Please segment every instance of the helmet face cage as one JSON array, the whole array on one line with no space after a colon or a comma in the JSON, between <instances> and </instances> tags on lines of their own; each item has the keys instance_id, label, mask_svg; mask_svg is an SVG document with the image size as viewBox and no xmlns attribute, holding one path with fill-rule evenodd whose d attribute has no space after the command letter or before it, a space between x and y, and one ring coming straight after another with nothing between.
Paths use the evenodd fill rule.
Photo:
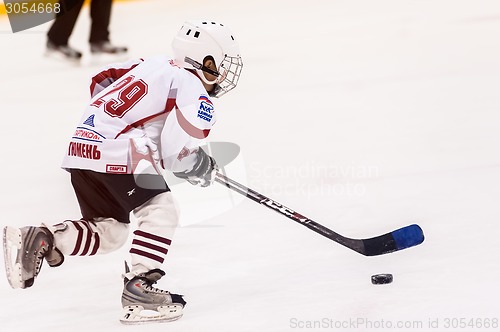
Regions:
<instances>
[{"instance_id":1,"label":"helmet face cage","mask_svg":"<svg viewBox=\"0 0 500 332\"><path fill-rule=\"evenodd\" d=\"M193 21L189 22L185 22L179 31L172 44L176 64L187 69L194 69L200 78L204 83L213 85L215 87L208 94L213 97L219 97L228 92L236 87L241 73L242 63L238 45L230 31L222 24L209 21ZM207 57L212 58L217 66L215 70L205 67L204 64ZM215 79L208 79L202 72L212 75Z\"/></svg>"},{"instance_id":2,"label":"helmet face cage","mask_svg":"<svg viewBox=\"0 0 500 332\"><path fill-rule=\"evenodd\" d=\"M218 68L219 75L215 83L214 88L210 94L212 96L217 98L223 95L236 87L240 76L243 65L242 60L240 56L235 57L226 55Z\"/></svg>"}]
</instances>

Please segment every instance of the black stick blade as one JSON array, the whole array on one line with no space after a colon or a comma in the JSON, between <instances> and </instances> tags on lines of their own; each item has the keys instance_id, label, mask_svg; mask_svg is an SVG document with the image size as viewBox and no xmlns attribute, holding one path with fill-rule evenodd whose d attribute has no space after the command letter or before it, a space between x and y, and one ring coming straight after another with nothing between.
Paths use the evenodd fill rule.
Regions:
<instances>
[{"instance_id":1,"label":"black stick blade","mask_svg":"<svg viewBox=\"0 0 500 332\"><path fill-rule=\"evenodd\" d=\"M424 235L420 226L413 224L396 230L392 232L373 238L363 240L364 247L363 254L367 256L373 256L380 255L409 248L421 244L424 240Z\"/></svg>"}]
</instances>

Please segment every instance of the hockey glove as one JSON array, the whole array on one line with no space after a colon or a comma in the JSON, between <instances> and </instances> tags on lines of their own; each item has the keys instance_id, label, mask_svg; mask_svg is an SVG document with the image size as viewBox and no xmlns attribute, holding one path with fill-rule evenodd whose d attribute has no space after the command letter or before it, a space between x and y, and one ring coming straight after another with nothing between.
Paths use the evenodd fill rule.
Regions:
<instances>
[{"instance_id":1,"label":"hockey glove","mask_svg":"<svg viewBox=\"0 0 500 332\"><path fill-rule=\"evenodd\" d=\"M151 138L145 135L141 137L132 138L135 148L138 153L143 155L146 156L150 155L154 163L158 163L160 159L160 157L157 144L151 140Z\"/></svg>"},{"instance_id":2,"label":"hockey glove","mask_svg":"<svg viewBox=\"0 0 500 332\"><path fill-rule=\"evenodd\" d=\"M196 153L197 157L197 160L192 170L188 171L180 172L174 172L173 174L178 177L186 180L190 183L197 186L206 187L212 184L215 179L216 173L218 171L218 167L215 160L211 156L207 155L203 149L200 147Z\"/></svg>"}]
</instances>

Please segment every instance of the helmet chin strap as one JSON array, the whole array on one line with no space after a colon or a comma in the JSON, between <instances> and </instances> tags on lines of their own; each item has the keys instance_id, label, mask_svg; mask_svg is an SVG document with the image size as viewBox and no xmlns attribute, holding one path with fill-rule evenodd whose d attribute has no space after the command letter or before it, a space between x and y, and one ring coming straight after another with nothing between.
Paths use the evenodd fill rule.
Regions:
<instances>
[{"instance_id":1,"label":"helmet chin strap","mask_svg":"<svg viewBox=\"0 0 500 332\"><path fill-rule=\"evenodd\" d=\"M187 63L191 65L196 69L207 73L212 75L216 77L220 77L220 73L211 69L200 63L188 57L185 57L184 60ZM205 83L210 84L215 84L217 80L218 79L216 79L212 81L207 80L205 76L203 75L199 75L202 77L200 77Z\"/></svg>"},{"instance_id":2,"label":"helmet chin strap","mask_svg":"<svg viewBox=\"0 0 500 332\"><path fill-rule=\"evenodd\" d=\"M192 66L196 69L191 71L195 72L198 77L205 83L213 86L212 90L208 91L207 92L210 97L218 98L222 90L227 90L221 86L217 81L221 74L218 72L211 69L192 59L188 57L185 57L184 61ZM216 79L212 81L208 80L203 73L203 71L216 77Z\"/></svg>"}]
</instances>

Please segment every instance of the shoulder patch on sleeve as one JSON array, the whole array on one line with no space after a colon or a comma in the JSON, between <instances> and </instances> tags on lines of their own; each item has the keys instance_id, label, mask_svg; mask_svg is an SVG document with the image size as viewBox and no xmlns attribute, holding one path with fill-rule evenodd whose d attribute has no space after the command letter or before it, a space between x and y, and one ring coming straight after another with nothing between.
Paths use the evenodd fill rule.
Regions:
<instances>
[{"instance_id":1,"label":"shoulder patch on sleeve","mask_svg":"<svg viewBox=\"0 0 500 332\"><path fill-rule=\"evenodd\" d=\"M208 122L211 122L213 117L214 107L213 103L211 101L207 96L203 95L202 94L199 98L199 105L198 110L197 117Z\"/></svg>"}]
</instances>

